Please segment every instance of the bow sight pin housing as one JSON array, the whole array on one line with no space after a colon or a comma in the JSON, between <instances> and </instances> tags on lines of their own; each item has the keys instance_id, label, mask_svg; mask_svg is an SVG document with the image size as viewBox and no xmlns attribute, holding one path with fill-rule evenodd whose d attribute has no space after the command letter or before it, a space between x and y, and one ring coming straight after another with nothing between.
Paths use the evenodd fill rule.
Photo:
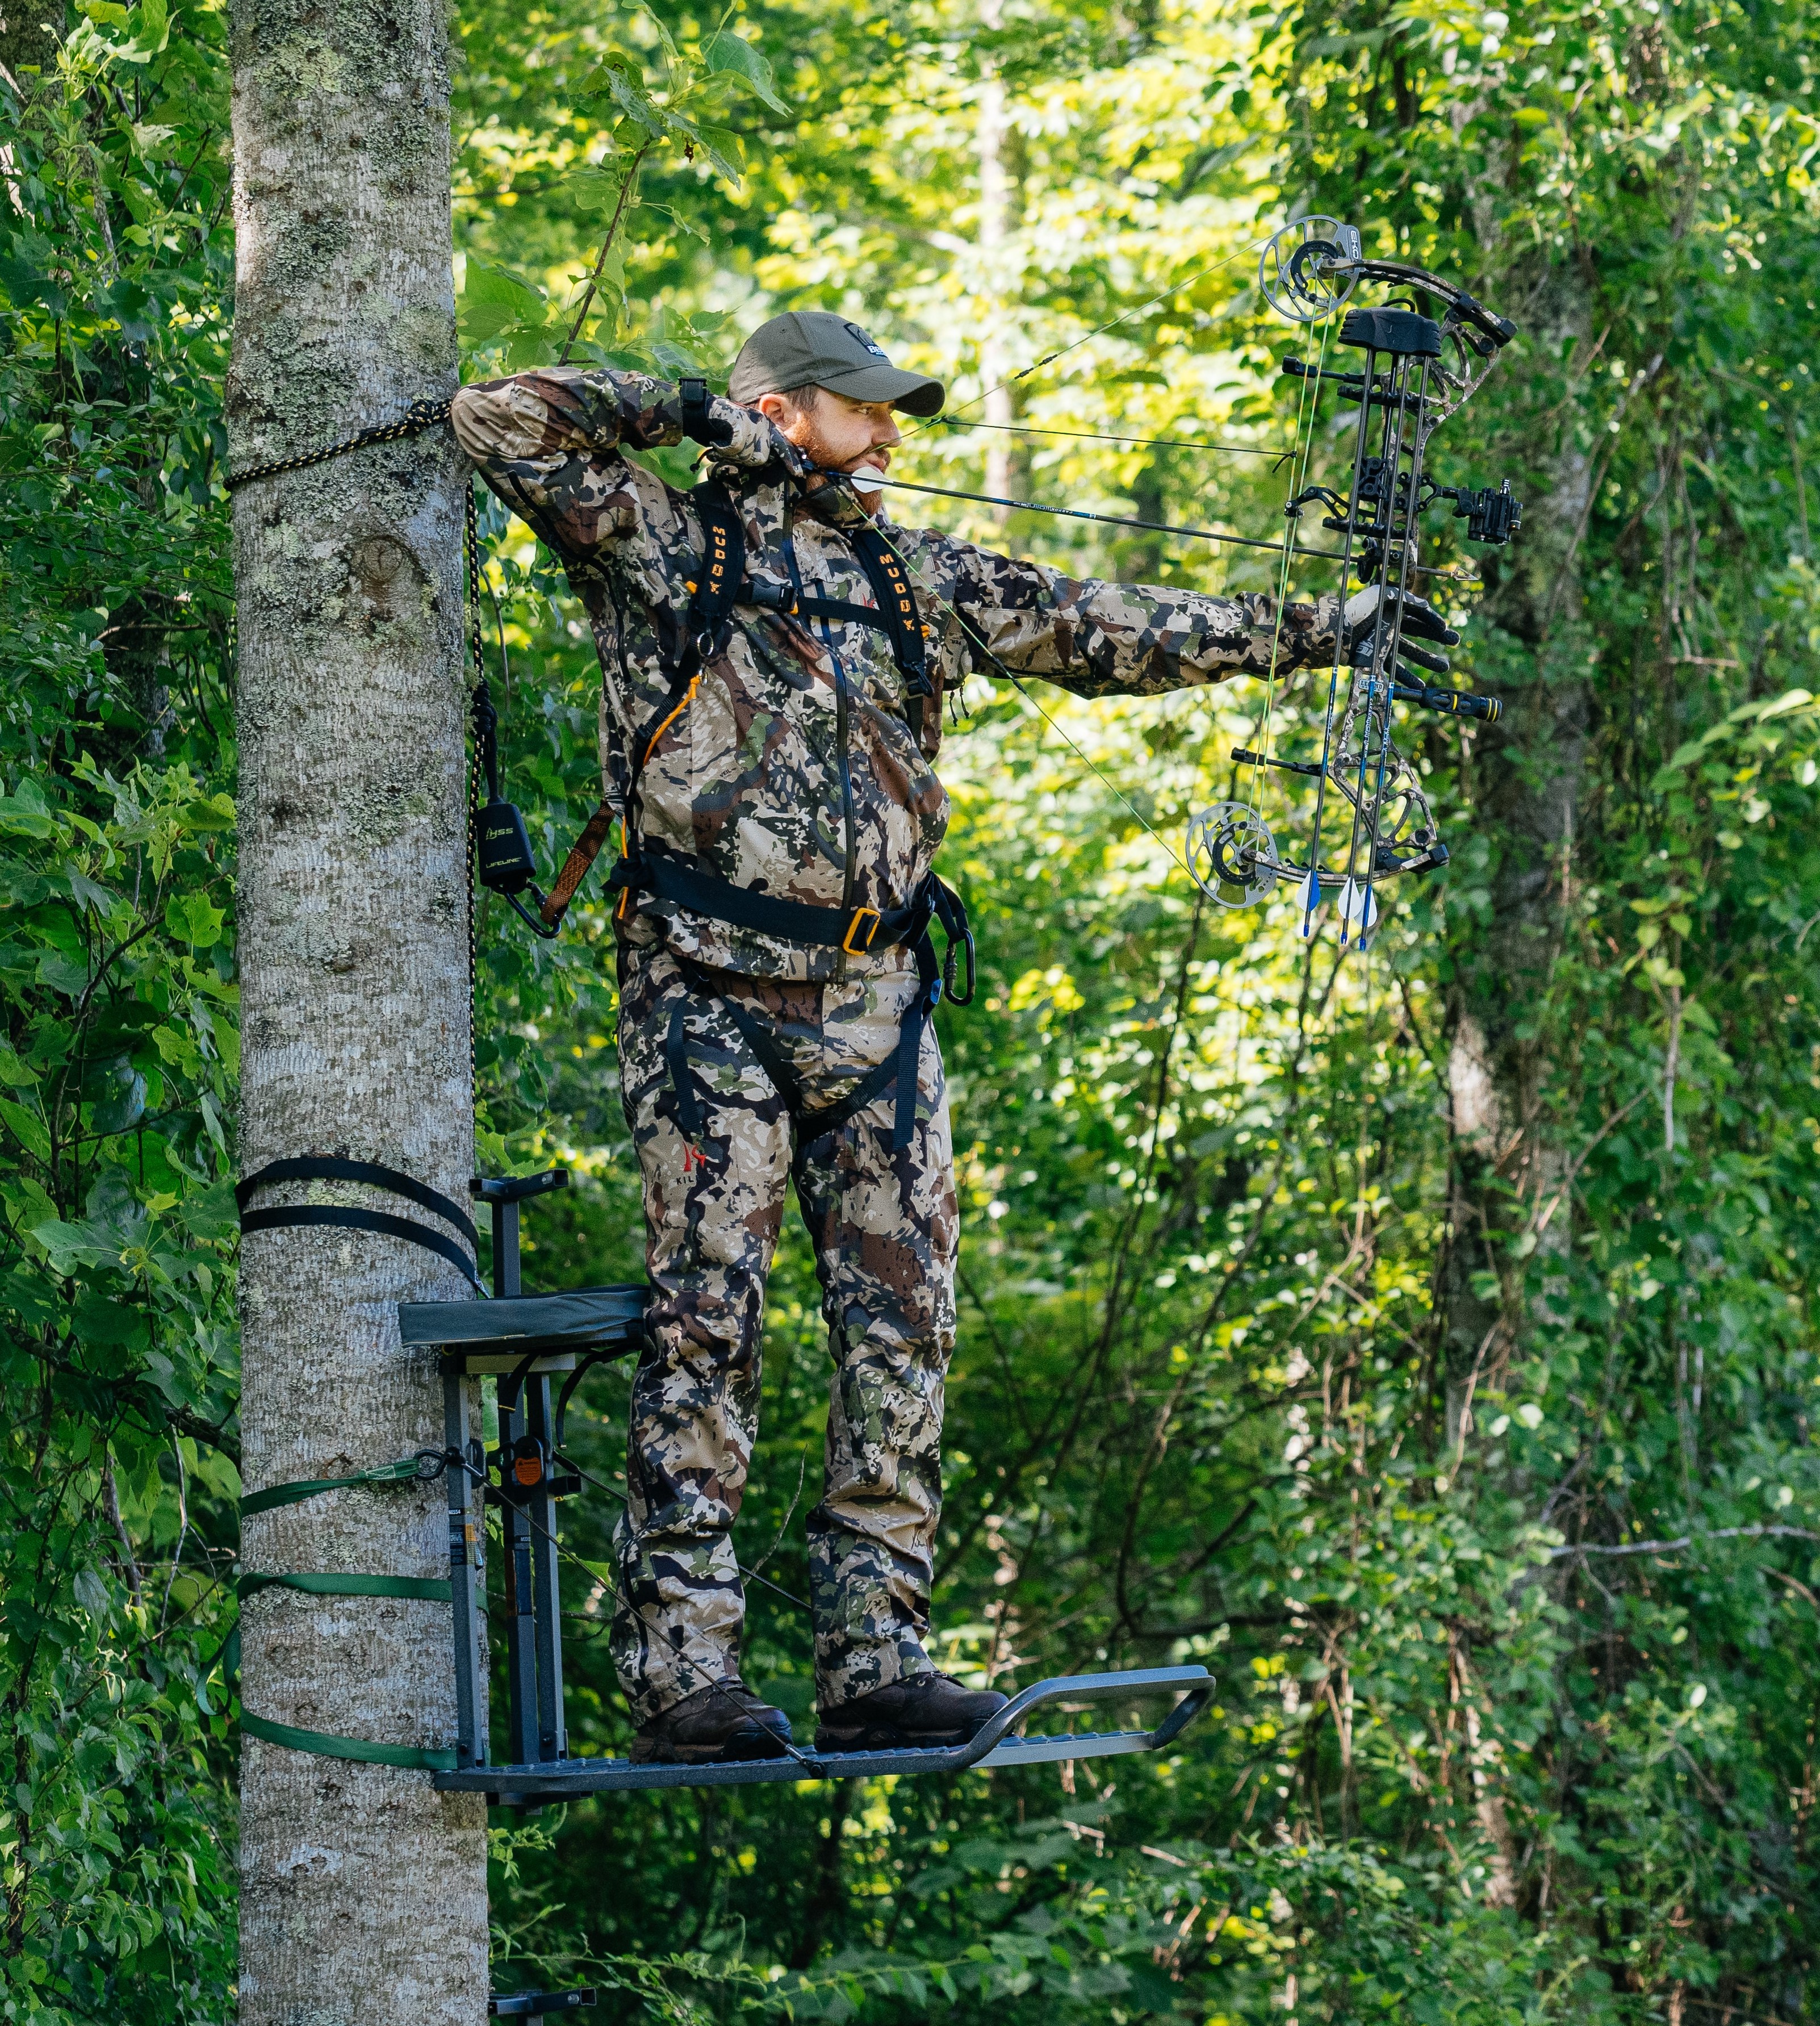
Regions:
<instances>
[{"instance_id":1,"label":"bow sight pin housing","mask_svg":"<svg viewBox=\"0 0 1820 2026\"><path fill-rule=\"evenodd\" d=\"M1466 539L1478 544L1506 546L1521 528L1522 503L1513 497L1508 478L1497 488L1436 488L1433 497L1452 499L1455 502L1454 518L1467 519Z\"/></svg>"}]
</instances>

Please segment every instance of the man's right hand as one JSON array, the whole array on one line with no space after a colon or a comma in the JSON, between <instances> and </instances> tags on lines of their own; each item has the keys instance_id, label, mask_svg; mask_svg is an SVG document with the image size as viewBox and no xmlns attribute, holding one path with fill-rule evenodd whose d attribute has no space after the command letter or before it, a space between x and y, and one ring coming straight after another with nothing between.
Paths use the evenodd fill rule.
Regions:
<instances>
[{"instance_id":1,"label":"man's right hand","mask_svg":"<svg viewBox=\"0 0 1820 2026\"><path fill-rule=\"evenodd\" d=\"M713 396L707 405L709 423L725 428L725 440L714 448L714 455L721 461L754 471L773 469L795 477L807 477L817 469L811 457L793 444L763 414L721 396Z\"/></svg>"}]
</instances>

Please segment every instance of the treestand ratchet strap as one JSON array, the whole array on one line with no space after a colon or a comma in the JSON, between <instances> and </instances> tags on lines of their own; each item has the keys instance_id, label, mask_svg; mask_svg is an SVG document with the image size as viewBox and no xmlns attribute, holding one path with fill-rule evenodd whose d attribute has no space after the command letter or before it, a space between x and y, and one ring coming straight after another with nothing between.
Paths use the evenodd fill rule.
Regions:
<instances>
[{"instance_id":1,"label":"treestand ratchet strap","mask_svg":"<svg viewBox=\"0 0 1820 2026\"><path fill-rule=\"evenodd\" d=\"M388 1744L278 1723L247 1711L243 1705L240 1721L243 1732L270 1744L318 1755L414 1770L454 1771L458 1761L453 1749ZM313 1596L397 1598L443 1603L453 1601L449 1578L404 1577L347 1572L254 1573L242 1575L237 1585L237 1601L242 1603L266 1589L284 1589ZM242 1519L339 1489L428 1482L440 1475L449 1461L440 1450L425 1449L407 1458L342 1478L280 1483L241 1500ZM206 1684L218 1664L223 1664L230 1693L238 1675L241 1637L237 1625L218 1653L200 1671L197 1700L207 1711Z\"/></svg>"},{"instance_id":2,"label":"treestand ratchet strap","mask_svg":"<svg viewBox=\"0 0 1820 2026\"><path fill-rule=\"evenodd\" d=\"M437 1254L457 1267L478 1292L485 1293L477 1271L478 1234L465 1210L452 1199L401 1171L379 1164L333 1157L304 1156L285 1159L267 1164L236 1186L241 1233L283 1228L329 1226L373 1232L403 1240ZM418 1221L349 1206L316 1204L248 1209L252 1197L261 1188L287 1181L315 1180L351 1181L382 1189L416 1203L456 1227L469 1243L466 1254L452 1239Z\"/></svg>"}]
</instances>

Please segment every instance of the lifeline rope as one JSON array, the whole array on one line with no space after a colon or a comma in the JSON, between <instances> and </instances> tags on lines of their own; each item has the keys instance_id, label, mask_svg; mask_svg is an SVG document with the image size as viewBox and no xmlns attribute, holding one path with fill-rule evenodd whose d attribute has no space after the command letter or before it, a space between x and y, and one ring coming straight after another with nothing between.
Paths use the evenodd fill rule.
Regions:
<instances>
[{"instance_id":1,"label":"lifeline rope","mask_svg":"<svg viewBox=\"0 0 1820 2026\"><path fill-rule=\"evenodd\" d=\"M227 476L224 482L229 492L257 481L311 467L359 448L414 437L450 420L452 396L439 401L414 400L401 418L370 428L331 445L286 459L268 462Z\"/></svg>"}]
</instances>

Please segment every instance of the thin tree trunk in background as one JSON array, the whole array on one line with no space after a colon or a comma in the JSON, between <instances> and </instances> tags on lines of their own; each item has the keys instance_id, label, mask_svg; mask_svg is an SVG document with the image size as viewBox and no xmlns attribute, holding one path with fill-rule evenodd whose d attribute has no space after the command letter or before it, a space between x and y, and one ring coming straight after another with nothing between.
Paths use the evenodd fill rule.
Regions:
<instances>
[{"instance_id":1,"label":"thin tree trunk in background","mask_svg":"<svg viewBox=\"0 0 1820 2026\"><path fill-rule=\"evenodd\" d=\"M248 486L234 499L241 783L241 958L245 991L241 1173L284 1155L336 1153L395 1166L460 1199L472 1168L458 460L447 436L436 433ZM226 407L237 468L333 442L454 385L446 10L425 3L323 13L234 0L233 35L237 304ZM477 1797L436 1793L428 1774L305 1754L247 1737L241 1760L241 2026L480 2026L487 1991L483 1809ZM465 1284L432 1254L390 1237L326 1229L252 1234L242 1256L244 1475L248 1488L351 1473L443 1443L435 1357L401 1352L393 1304L460 1295ZM412 1600L313 1598L272 1590L244 1612L244 1707L270 1720L392 1744L448 1747L454 1705L448 1605ZM242 1553L249 1570L443 1576L448 1564L443 1486L338 1492L248 1520ZM330 1199L421 1217L410 1204L354 1186L300 1184L267 1192L263 1203Z\"/></svg>"},{"instance_id":2,"label":"thin tree trunk in background","mask_svg":"<svg viewBox=\"0 0 1820 2026\"><path fill-rule=\"evenodd\" d=\"M985 491L1001 497L1010 496L1017 469L1014 437L1003 432L1016 418L1012 391L1003 383L1017 367L1003 342L1004 251L1009 235L1011 186L1004 158L1006 120L1004 86L995 68L988 68L981 81L975 136L979 201L976 235L982 282L984 326L980 347L980 368L985 391L980 419L993 426L988 435L985 460ZM980 18L984 27L996 29L1001 23L1000 0L981 0ZM1002 527L1009 520L1009 510L998 508L993 517Z\"/></svg>"},{"instance_id":3,"label":"thin tree trunk in background","mask_svg":"<svg viewBox=\"0 0 1820 2026\"><path fill-rule=\"evenodd\" d=\"M1478 740L1473 764L1473 823L1495 842L1491 924L1465 942L1449 1005L1453 1172L1444 1302L1445 1450L1456 1458L1467 1434L1473 1394L1496 1379L1530 1318L1509 1242L1530 1230L1540 1254L1562 1254L1572 1240L1572 1204L1555 1200L1568 1185L1572 1151L1562 1139L1554 1107L1564 1100L1555 1028L1543 1011L1572 904L1589 738L1590 700L1576 557L1594 474L1575 438L1572 400L1564 404L1549 498L1537 502L1478 617L1515 638L1532 672L1505 733ZM1569 275L1550 274L1517 315L1536 357L1557 357L1571 338L1583 352L1589 338L1587 307ZM1502 1289L1473 1277L1503 1272Z\"/></svg>"}]
</instances>

